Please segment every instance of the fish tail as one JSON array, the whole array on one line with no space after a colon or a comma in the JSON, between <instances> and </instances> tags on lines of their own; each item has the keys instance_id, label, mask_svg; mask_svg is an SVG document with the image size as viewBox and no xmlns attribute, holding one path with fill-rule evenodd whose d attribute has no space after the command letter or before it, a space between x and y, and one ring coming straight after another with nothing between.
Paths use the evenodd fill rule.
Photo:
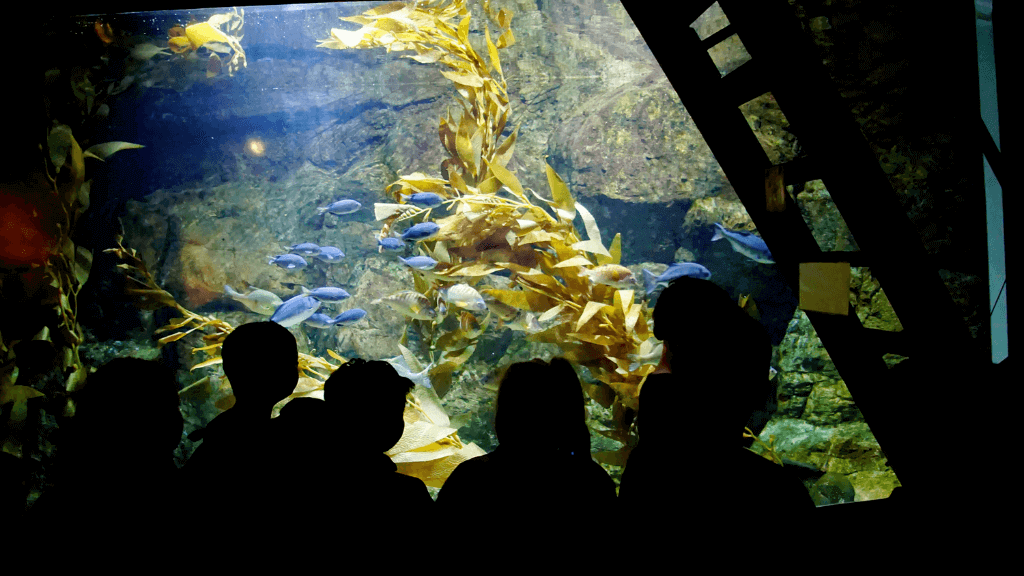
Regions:
<instances>
[{"instance_id":1,"label":"fish tail","mask_svg":"<svg viewBox=\"0 0 1024 576\"><path fill-rule=\"evenodd\" d=\"M722 234L722 226L716 223L715 226L715 231L710 241L717 241L726 237Z\"/></svg>"},{"instance_id":2,"label":"fish tail","mask_svg":"<svg viewBox=\"0 0 1024 576\"><path fill-rule=\"evenodd\" d=\"M236 291L230 286L225 284L224 289L225 293L229 295L229 296L236 297L241 296L241 294Z\"/></svg>"},{"instance_id":3,"label":"fish tail","mask_svg":"<svg viewBox=\"0 0 1024 576\"><path fill-rule=\"evenodd\" d=\"M642 273L644 278L646 292L649 294L653 292L656 285L655 278L653 274L646 269L642 269Z\"/></svg>"}]
</instances>

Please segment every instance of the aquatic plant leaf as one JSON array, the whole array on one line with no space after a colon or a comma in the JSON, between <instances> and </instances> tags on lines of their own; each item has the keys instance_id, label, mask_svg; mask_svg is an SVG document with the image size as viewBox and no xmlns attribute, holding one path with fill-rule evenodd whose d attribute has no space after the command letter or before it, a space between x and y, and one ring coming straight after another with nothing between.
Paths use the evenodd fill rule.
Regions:
<instances>
[{"instance_id":1,"label":"aquatic plant leaf","mask_svg":"<svg viewBox=\"0 0 1024 576\"><path fill-rule=\"evenodd\" d=\"M521 238L518 244L523 245L542 242L548 242L558 237L544 230L533 230ZM537 223L532 221L528 221L535 227ZM517 222L522 222L522 220L517 220Z\"/></svg>"},{"instance_id":2,"label":"aquatic plant leaf","mask_svg":"<svg viewBox=\"0 0 1024 576\"><path fill-rule=\"evenodd\" d=\"M177 318L170 320L168 324L154 331L154 335L160 333L181 328L188 324L192 321L192 317L186 318Z\"/></svg>"},{"instance_id":3,"label":"aquatic plant leaf","mask_svg":"<svg viewBox=\"0 0 1024 576\"><path fill-rule=\"evenodd\" d=\"M627 446L615 451L604 451L593 453L591 455L597 462L608 465L621 466L625 467L631 450Z\"/></svg>"},{"instance_id":4,"label":"aquatic plant leaf","mask_svg":"<svg viewBox=\"0 0 1024 576\"><path fill-rule=\"evenodd\" d=\"M617 341L611 336L592 334L585 334L577 332L565 334L566 336L583 342L588 342L604 346L609 346L614 344Z\"/></svg>"},{"instance_id":5,"label":"aquatic plant leaf","mask_svg":"<svg viewBox=\"0 0 1024 576\"><path fill-rule=\"evenodd\" d=\"M73 139L70 128L65 125L58 125L51 130L47 137L47 146L50 153L50 160L59 172L66 161L71 145Z\"/></svg>"},{"instance_id":6,"label":"aquatic plant leaf","mask_svg":"<svg viewBox=\"0 0 1024 576\"><path fill-rule=\"evenodd\" d=\"M397 214L401 214L407 211L416 210L416 206L408 204L374 203L374 209L375 219L378 221L387 219Z\"/></svg>"},{"instance_id":7,"label":"aquatic plant leaf","mask_svg":"<svg viewBox=\"0 0 1024 576\"><path fill-rule=\"evenodd\" d=\"M343 363L348 361L347 360L332 350L328 349L327 351L328 355L337 360L338 360Z\"/></svg>"},{"instance_id":8,"label":"aquatic plant leaf","mask_svg":"<svg viewBox=\"0 0 1024 576\"><path fill-rule=\"evenodd\" d=\"M503 167L495 163L485 160L490 171L506 186L523 201L526 201L525 194L521 185L517 177Z\"/></svg>"},{"instance_id":9,"label":"aquatic plant leaf","mask_svg":"<svg viewBox=\"0 0 1024 576\"><path fill-rule=\"evenodd\" d=\"M186 27L185 32L188 39L194 49L197 49L206 43L212 41L219 42L230 43L230 39L222 32L208 22L203 22Z\"/></svg>"},{"instance_id":10,"label":"aquatic plant leaf","mask_svg":"<svg viewBox=\"0 0 1024 576\"><path fill-rule=\"evenodd\" d=\"M232 48L228 45L223 43L217 42L208 42L203 46L213 52L225 54L229 54L232 52Z\"/></svg>"},{"instance_id":11,"label":"aquatic plant leaf","mask_svg":"<svg viewBox=\"0 0 1024 576\"><path fill-rule=\"evenodd\" d=\"M197 369L215 365L217 364L221 364L223 361L222 357L218 356L199 363L193 366L189 371L193 371Z\"/></svg>"},{"instance_id":12,"label":"aquatic plant leaf","mask_svg":"<svg viewBox=\"0 0 1024 576\"><path fill-rule=\"evenodd\" d=\"M629 311L634 299L634 291L632 290L621 289L615 291L614 298L614 307L622 311L622 315L625 316Z\"/></svg>"},{"instance_id":13,"label":"aquatic plant leaf","mask_svg":"<svg viewBox=\"0 0 1024 576\"><path fill-rule=\"evenodd\" d=\"M418 373L424 369L418 359L411 351L403 345L399 344L399 348L403 358L411 372Z\"/></svg>"},{"instance_id":14,"label":"aquatic plant leaf","mask_svg":"<svg viewBox=\"0 0 1024 576\"><path fill-rule=\"evenodd\" d=\"M545 163L547 179L552 195L552 201L560 218L567 222L571 222L575 217L576 211L575 202L570 193L568 188L560 177L549 164Z\"/></svg>"},{"instance_id":15,"label":"aquatic plant leaf","mask_svg":"<svg viewBox=\"0 0 1024 576\"><path fill-rule=\"evenodd\" d=\"M187 335L190 331L180 332L166 336L158 340L159 343L162 344L173 342Z\"/></svg>"},{"instance_id":16,"label":"aquatic plant leaf","mask_svg":"<svg viewBox=\"0 0 1024 576\"><path fill-rule=\"evenodd\" d=\"M488 295L503 303L515 308L536 311L535 306L539 305L543 305L542 301L547 299L533 291L515 290L485 289L480 293ZM546 310L547 306L542 309Z\"/></svg>"},{"instance_id":17,"label":"aquatic plant leaf","mask_svg":"<svg viewBox=\"0 0 1024 576\"><path fill-rule=\"evenodd\" d=\"M220 410L225 411L230 409L234 406L236 398L235 398L234 394L230 394L222 398L215 402L214 406Z\"/></svg>"},{"instance_id":18,"label":"aquatic plant leaf","mask_svg":"<svg viewBox=\"0 0 1024 576\"><path fill-rule=\"evenodd\" d=\"M456 84L473 87L483 87L483 79L477 75L469 73L460 74L455 72L441 71L441 74Z\"/></svg>"},{"instance_id":19,"label":"aquatic plant leaf","mask_svg":"<svg viewBox=\"0 0 1024 576\"><path fill-rule=\"evenodd\" d=\"M491 66L498 74L504 76L501 68L499 55L496 47L492 41L489 32L489 27L485 26L485 39L488 51L489 62Z\"/></svg>"},{"instance_id":20,"label":"aquatic plant leaf","mask_svg":"<svg viewBox=\"0 0 1024 576\"><path fill-rule=\"evenodd\" d=\"M90 204L90 200L91 180L83 183L78 192L78 199L80 206L79 211L83 212L89 208Z\"/></svg>"},{"instance_id":21,"label":"aquatic plant leaf","mask_svg":"<svg viewBox=\"0 0 1024 576\"><path fill-rule=\"evenodd\" d=\"M85 283L89 276L93 259L92 253L87 249L81 246L76 247L74 270L75 278L80 288Z\"/></svg>"},{"instance_id":22,"label":"aquatic plant leaf","mask_svg":"<svg viewBox=\"0 0 1024 576\"><path fill-rule=\"evenodd\" d=\"M448 271L446 275L451 276L476 277L488 275L496 271L502 270L504 268L489 265L489 264L484 263L482 264L475 264L460 268L454 268Z\"/></svg>"},{"instance_id":23,"label":"aquatic plant leaf","mask_svg":"<svg viewBox=\"0 0 1024 576\"><path fill-rule=\"evenodd\" d=\"M544 312L538 319L538 322L544 323L559 315L563 309L565 309L566 305L565 303L561 303Z\"/></svg>"},{"instance_id":24,"label":"aquatic plant leaf","mask_svg":"<svg viewBox=\"0 0 1024 576\"><path fill-rule=\"evenodd\" d=\"M597 255L597 259L598 265L611 264L620 264L621 256L621 234L617 233L612 242L608 250L610 256Z\"/></svg>"},{"instance_id":25,"label":"aquatic plant leaf","mask_svg":"<svg viewBox=\"0 0 1024 576\"><path fill-rule=\"evenodd\" d=\"M592 301L588 302L582 313L577 321L575 329L578 332L582 326L583 326L599 312L606 308L613 308L602 302L596 302Z\"/></svg>"},{"instance_id":26,"label":"aquatic plant leaf","mask_svg":"<svg viewBox=\"0 0 1024 576\"><path fill-rule=\"evenodd\" d=\"M643 306L642 304L634 303L625 315L624 326L627 333L633 332L641 313Z\"/></svg>"},{"instance_id":27,"label":"aquatic plant leaf","mask_svg":"<svg viewBox=\"0 0 1024 576\"><path fill-rule=\"evenodd\" d=\"M144 148L144 145L127 142L116 141L93 145L83 153L83 157L91 157L103 161L116 152L127 149Z\"/></svg>"},{"instance_id":28,"label":"aquatic plant leaf","mask_svg":"<svg viewBox=\"0 0 1024 576\"><path fill-rule=\"evenodd\" d=\"M584 266L582 267L593 266L593 262L583 256L576 256L567 260L560 262L553 267L556 268L567 268Z\"/></svg>"},{"instance_id":29,"label":"aquatic plant leaf","mask_svg":"<svg viewBox=\"0 0 1024 576\"><path fill-rule=\"evenodd\" d=\"M603 245L601 241L600 231L593 216L583 205L577 202L576 207L584 224L588 234L589 240L572 244L572 248L589 252L605 256L610 258L612 256Z\"/></svg>"}]
</instances>

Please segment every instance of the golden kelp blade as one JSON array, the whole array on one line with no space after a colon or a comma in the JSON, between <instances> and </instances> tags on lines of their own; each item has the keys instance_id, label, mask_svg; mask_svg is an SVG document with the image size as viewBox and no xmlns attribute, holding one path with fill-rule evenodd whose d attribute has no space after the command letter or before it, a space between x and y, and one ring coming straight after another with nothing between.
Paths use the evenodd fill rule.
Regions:
<instances>
[{"instance_id":1,"label":"golden kelp blade","mask_svg":"<svg viewBox=\"0 0 1024 576\"><path fill-rule=\"evenodd\" d=\"M223 358L218 356L197 364L190 369L191 372L197 369L215 365L223 363Z\"/></svg>"}]
</instances>

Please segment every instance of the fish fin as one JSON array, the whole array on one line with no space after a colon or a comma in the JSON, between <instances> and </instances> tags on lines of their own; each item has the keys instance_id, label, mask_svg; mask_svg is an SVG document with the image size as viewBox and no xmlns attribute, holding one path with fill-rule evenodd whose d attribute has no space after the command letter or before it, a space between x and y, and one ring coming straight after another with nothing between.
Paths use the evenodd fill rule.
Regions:
<instances>
[{"instance_id":1,"label":"fish fin","mask_svg":"<svg viewBox=\"0 0 1024 576\"><path fill-rule=\"evenodd\" d=\"M653 292L656 286L655 277L651 272L646 269L642 269L642 273L644 278L645 288L646 292L649 294Z\"/></svg>"}]
</instances>

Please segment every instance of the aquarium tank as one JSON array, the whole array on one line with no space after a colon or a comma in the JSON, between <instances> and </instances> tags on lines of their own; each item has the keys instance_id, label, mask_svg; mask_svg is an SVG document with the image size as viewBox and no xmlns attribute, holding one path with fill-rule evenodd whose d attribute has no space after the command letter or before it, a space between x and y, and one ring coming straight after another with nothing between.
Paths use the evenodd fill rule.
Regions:
<instances>
[{"instance_id":1,"label":"aquarium tank","mask_svg":"<svg viewBox=\"0 0 1024 576\"><path fill-rule=\"evenodd\" d=\"M29 503L47 486L55 421L73 415L71 393L87 385L89 371L116 357L160 358L177 366L185 431L175 457L182 466L197 445L193 435L235 402L218 353L225 336L238 325L269 319L287 327L298 341L301 378L291 397L323 398L325 378L348 358L384 360L415 383L406 408L406 434L388 453L401 473L421 478L434 496L457 464L496 448L492 419L499 375L512 362L563 357L575 366L585 393L593 456L617 483L636 437L639 388L660 361L661 346L652 333L651 314L663 285L679 275L707 278L726 289L771 335L774 352L765 373L778 389L742 431L751 450L800 472L817 505L884 498L899 484L844 384L729 183L640 33L618 1L422 0L410 2L253 6L51 17L45 33L77 48L36 53L45 73L47 134L35 196L5 197L5 221L26 232L5 245L3 266L5 302L17 296L31 330L2 325L4 452L29 463ZM770 93L743 106L763 145L776 160L798 149ZM854 269L850 296L869 327L898 324L869 269ZM825 190L811 185L795 193L833 235L844 227ZM56 366L50 371L29 369L29 343L46 350ZM691 25L705 31L722 27L722 14L711 10ZM724 71L746 57L741 48L715 56ZM853 238L840 233L835 249L854 249Z\"/></svg>"}]
</instances>

